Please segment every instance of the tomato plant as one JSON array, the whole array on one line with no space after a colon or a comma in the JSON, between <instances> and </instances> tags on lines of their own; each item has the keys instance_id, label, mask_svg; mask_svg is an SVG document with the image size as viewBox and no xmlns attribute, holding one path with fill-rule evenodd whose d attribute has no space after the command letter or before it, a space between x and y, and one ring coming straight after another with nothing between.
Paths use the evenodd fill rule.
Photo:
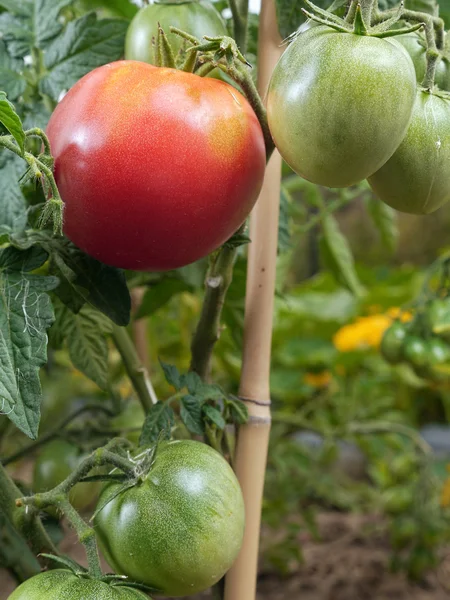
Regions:
<instances>
[{"instance_id":1,"label":"tomato plant","mask_svg":"<svg viewBox=\"0 0 450 600\"><path fill-rule=\"evenodd\" d=\"M415 214L428 214L438 209L450 199L450 186L447 175L450 164L450 100L428 91L418 90L412 118L407 134L399 147L390 159L374 174L368 180L376 195L391 207L403 212Z\"/></svg>"},{"instance_id":2,"label":"tomato plant","mask_svg":"<svg viewBox=\"0 0 450 600\"><path fill-rule=\"evenodd\" d=\"M111 585L105 582L76 575L69 570L57 569L38 574L23 583L10 595L8 600L59 600L63 598L69 600L148 600L148 596L136 589L122 585Z\"/></svg>"},{"instance_id":3,"label":"tomato plant","mask_svg":"<svg viewBox=\"0 0 450 600\"><path fill-rule=\"evenodd\" d=\"M426 55L427 47L425 38L418 33L412 33L410 34L400 35L394 38L404 47L413 60L418 84L422 83L426 70ZM450 90L450 65L447 56L439 59L436 69L435 80L436 85L443 90Z\"/></svg>"},{"instance_id":4,"label":"tomato plant","mask_svg":"<svg viewBox=\"0 0 450 600\"><path fill-rule=\"evenodd\" d=\"M405 340L407 336L407 326L400 322L396 322L391 327L386 330L381 342L381 352L388 361L395 364L402 361L403 357L404 347Z\"/></svg>"},{"instance_id":5,"label":"tomato plant","mask_svg":"<svg viewBox=\"0 0 450 600\"><path fill-rule=\"evenodd\" d=\"M269 124L276 146L291 168L309 181L330 187L347 187L373 174L389 159L401 142L407 130L414 102L416 82L413 63L401 45L391 38L387 40L336 31L324 26L310 28L296 37L281 57L274 71L270 84L267 107Z\"/></svg>"},{"instance_id":6,"label":"tomato plant","mask_svg":"<svg viewBox=\"0 0 450 600\"><path fill-rule=\"evenodd\" d=\"M187 46L184 39L170 32L170 26L176 27L196 37L201 40L204 35L213 36L223 36L228 34L224 21L212 3L207 0L190 0L185 2L156 2L141 9L132 20L127 32L125 47L125 58L155 64L154 48L151 41L156 39L158 32L158 22L164 30L175 53Z\"/></svg>"},{"instance_id":7,"label":"tomato plant","mask_svg":"<svg viewBox=\"0 0 450 600\"><path fill-rule=\"evenodd\" d=\"M134 580L162 590L165 595L176 596L190 595L209 588L220 579L233 563L241 546L244 528L244 506L239 484L231 468L217 452L201 443L188 440L163 443L158 446L153 465L144 481L119 493L119 484L109 484L100 496L97 515L94 522L101 547L109 564L117 573L127 575Z\"/></svg>"},{"instance_id":8,"label":"tomato plant","mask_svg":"<svg viewBox=\"0 0 450 600\"><path fill-rule=\"evenodd\" d=\"M38 457L34 465L33 487L37 493L51 489L60 483L75 469L82 459L83 455L77 446L64 440L56 440L47 444ZM70 499L72 503L78 510L82 510L88 507L97 497L100 490L100 483L79 483L71 490Z\"/></svg>"},{"instance_id":9,"label":"tomato plant","mask_svg":"<svg viewBox=\"0 0 450 600\"><path fill-rule=\"evenodd\" d=\"M113 266L137 270L168 270L186 265L212 252L231 237L247 217L257 198L263 179L265 164L265 145L260 125L247 100L236 90L223 82L176 70L160 68L134 61L120 61L97 69L79 81L68 93L54 111L47 130L55 160L55 178L65 205L64 232L77 246L98 260Z\"/></svg>"}]
</instances>

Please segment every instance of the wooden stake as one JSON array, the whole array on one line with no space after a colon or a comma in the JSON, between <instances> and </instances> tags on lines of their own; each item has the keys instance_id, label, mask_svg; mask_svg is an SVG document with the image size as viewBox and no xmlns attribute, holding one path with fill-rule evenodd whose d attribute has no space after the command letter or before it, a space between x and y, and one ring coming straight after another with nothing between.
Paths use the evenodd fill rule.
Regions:
<instances>
[{"instance_id":1,"label":"wooden stake","mask_svg":"<svg viewBox=\"0 0 450 600\"><path fill-rule=\"evenodd\" d=\"M281 171L281 156L275 151L268 164L263 187L250 221L250 237L252 241L249 247L242 375L239 395L247 404L250 417L248 423L239 429L234 466L243 491L246 509L246 528L243 546L236 562L227 575L225 583L225 600L255 600L256 588L262 499L271 421L270 410L270 364L278 231L278 223ZM277 24L274 0L262 0L259 34L258 69L258 88L261 95L265 96L273 69L283 51Z\"/></svg>"}]
</instances>

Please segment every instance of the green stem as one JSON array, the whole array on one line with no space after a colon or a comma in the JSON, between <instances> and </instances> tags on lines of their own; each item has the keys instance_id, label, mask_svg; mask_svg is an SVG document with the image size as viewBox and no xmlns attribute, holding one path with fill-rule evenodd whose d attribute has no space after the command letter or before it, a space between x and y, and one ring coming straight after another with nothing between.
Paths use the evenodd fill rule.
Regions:
<instances>
[{"instance_id":1,"label":"green stem","mask_svg":"<svg viewBox=\"0 0 450 600\"><path fill-rule=\"evenodd\" d=\"M44 146L45 154L51 156L51 154L50 143L47 136L43 130L39 128L31 128L33 129L26 130L25 133L26 137L39 137L42 141Z\"/></svg>"},{"instance_id":2,"label":"green stem","mask_svg":"<svg viewBox=\"0 0 450 600\"><path fill-rule=\"evenodd\" d=\"M220 335L220 320L226 294L232 279L234 265L237 253L237 248L229 248L225 244L211 260L205 282L206 289L200 317L191 345L191 351L192 355L190 369L196 372L204 379L208 377L210 370L213 348Z\"/></svg>"},{"instance_id":3,"label":"green stem","mask_svg":"<svg viewBox=\"0 0 450 600\"><path fill-rule=\"evenodd\" d=\"M148 413L153 405L158 401L146 368L142 364L140 360L135 347L126 329L114 324L112 337L117 348L122 358L126 370L145 412Z\"/></svg>"},{"instance_id":4,"label":"green stem","mask_svg":"<svg viewBox=\"0 0 450 600\"><path fill-rule=\"evenodd\" d=\"M81 415L85 413L94 411L103 412L109 416L114 416L108 408L101 405L93 404L89 404L80 408L73 412L65 418L53 429L44 434L36 441L28 444L10 456L0 459L0 462L5 466L16 461L29 453L34 451L51 440L58 437L65 436L64 429Z\"/></svg>"},{"instance_id":5,"label":"green stem","mask_svg":"<svg viewBox=\"0 0 450 600\"><path fill-rule=\"evenodd\" d=\"M232 13L233 23L233 36L242 53L245 53L247 48L247 33L248 11L248 0L229 0L229 5Z\"/></svg>"}]
</instances>

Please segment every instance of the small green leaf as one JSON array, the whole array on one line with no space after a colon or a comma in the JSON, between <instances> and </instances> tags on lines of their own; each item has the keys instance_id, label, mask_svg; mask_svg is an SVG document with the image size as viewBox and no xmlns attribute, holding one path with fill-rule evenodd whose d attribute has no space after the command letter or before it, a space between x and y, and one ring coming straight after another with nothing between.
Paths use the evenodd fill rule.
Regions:
<instances>
[{"instance_id":1,"label":"small green leaf","mask_svg":"<svg viewBox=\"0 0 450 600\"><path fill-rule=\"evenodd\" d=\"M41 553L39 556L49 559L60 565L63 565L75 574L87 574L87 569L76 562L68 556L60 555L57 556L55 555L45 553Z\"/></svg>"},{"instance_id":2,"label":"small green leaf","mask_svg":"<svg viewBox=\"0 0 450 600\"><path fill-rule=\"evenodd\" d=\"M195 396L187 395L181 399L181 408L180 415L183 422L191 433L198 435L202 435L203 433L202 408L201 403Z\"/></svg>"},{"instance_id":3,"label":"small green leaf","mask_svg":"<svg viewBox=\"0 0 450 600\"><path fill-rule=\"evenodd\" d=\"M232 419L236 424L241 425L245 424L248 420L248 411L247 407L244 402L239 399L235 397L227 399L227 404L230 409Z\"/></svg>"},{"instance_id":4,"label":"small green leaf","mask_svg":"<svg viewBox=\"0 0 450 600\"><path fill-rule=\"evenodd\" d=\"M22 155L24 154L25 135L20 117L18 116L12 103L7 98L5 92L0 91L0 121L6 128L16 141L21 151Z\"/></svg>"},{"instance_id":5,"label":"small green leaf","mask_svg":"<svg viewBox=\"0 0 450 600\"><path fill-rule=\"evenodd\" d=\"M235 248L251 243L251 240L249 236L243 233L235 233L232 237L228 239L224 246L226 246L230 248Z\"/></svg>"},{"instance_id":6,"label":"small green leaf","mask_svg":"<svg viewBox=\"0 0 450 600\"><path fill-rule=\"evenodd\" d=\"M181 376L176 366L165 363L160 359L160 364L164 372L165 378L168 383L174 387L178 392L184 384Z\"/></svg>"},{"instance_id":7,"label":"small green leaf","mask_svg":"<svg viewBox=\"0 0 450 600\"><path fill-rule=\"evenodd\" d=\"M139 446L147 446L152 444L162 436L165 439L170 439L171 435L171 431L175 423L175 417L173 409L169 405L159 402L152 406L146 417L139 442Z\"/></svg>"},{"instance_id":8,"label":"small green leaf","mask_svg":"<svg viewBox=\"0 0 450 600\"><path fill-rule=\"evenodd\" d=\"M360 297L364 294L364 289L359 280L355 269L353 256L347 240L341 232L335 218L331 215L325 215L321 222L322 224L322 236L320 243L322 254L322 258L339 283L351 291L355 296Z\"/></svg>"},{"instance_id":9,"label":"small green leaf","mask_svg":"<svg viewBox=\"0 0 450 600\"><path fill-rule=\"evenodd\" d=\"M380 235L383 244L387 247L390 252L394 252L397 246L399 234L397 222L397 214L395 210L383 202L372 196L367 199L366 205L369 213Z\"/></svg>"},{"instance_id":10,"label":"small green leaf","mask_svg":"<svg viewBox=\"0 0 450 600\"><path fill-rule=\"evenodd\" d=\"M182 292L192 290L192 287L182 280L173 278L166 278L161 281L151 286L145 293L142 302L136 315L136 319L149 316L158 310L163 306L174 296Z\"/></svg>"},{"instance_id":11,"label":"small green leaf","mask_svg":"<svg viewBox=\"0 0 450 600\"><path fill-rule=\"evenodd\" d=\"M202 409L205 416L221 430L225 428L226 424L224 419L220 411L216 408L210 405L205 404Z\"/></svg>"},{"instance_id":12,"label":"small green leaf","mask_svg":"<svg viewBox=\"0 0 450 600\"><path fill-rule=\"evenodd\" d=\"M7 269L11 271L30 272L42 266L48 260L48 253L37 245L25 250L21 250L11 246L4 249L0 254L0 270Z\"/></svg>"}]
</instances>

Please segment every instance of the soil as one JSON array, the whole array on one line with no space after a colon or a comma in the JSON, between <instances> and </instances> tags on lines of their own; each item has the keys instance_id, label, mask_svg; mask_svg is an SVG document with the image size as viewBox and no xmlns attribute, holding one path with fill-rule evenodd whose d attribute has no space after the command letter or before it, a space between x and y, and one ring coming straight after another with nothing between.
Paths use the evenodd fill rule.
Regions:
<instances>
[{"instance_id":1,"label":"soil","mask_svg":"<svg viewBox=\"0 0 450 600\"><path fill-rule=\"evenodd\" d=\"M379 521L374 517L351 515L336 513L325 513L319 516L320 543L307 536L303 536L301 540L304 558L304 564L298 566L294 573L285 579L270 571L261 573L258 583L257 600L450 600L450 553L443 552L440 568L435 572L429 573L420 585L409 582L403 574L393 574L389 570L390 549L384 537L380 532ZM81 562L83 554L72 535L68 535L62 545L62 550ZM6 600L14 587L14 583L8 575L0 570L0 600ZM206 593L200 596L190 597L190 600L212 600L211 594Z\"/></svg>"}]
</instances>

